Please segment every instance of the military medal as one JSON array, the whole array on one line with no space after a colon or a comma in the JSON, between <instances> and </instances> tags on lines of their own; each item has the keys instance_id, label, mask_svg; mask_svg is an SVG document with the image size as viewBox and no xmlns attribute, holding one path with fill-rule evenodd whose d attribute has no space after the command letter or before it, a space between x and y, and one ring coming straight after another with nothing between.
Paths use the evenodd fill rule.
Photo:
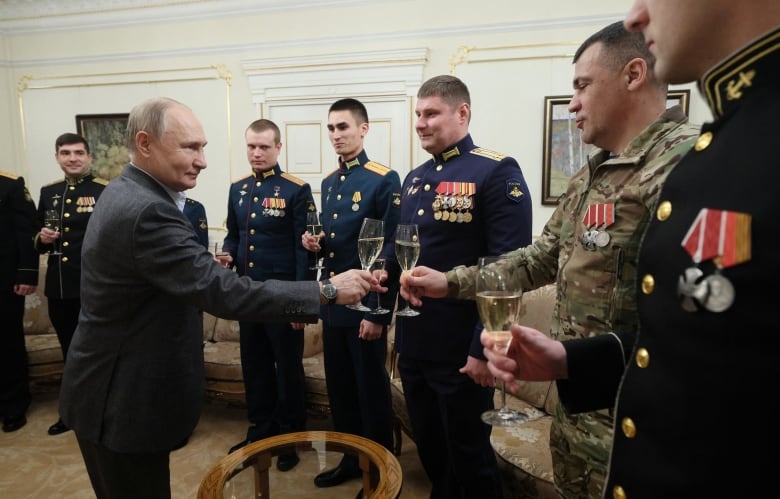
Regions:
<instances>
[{"instance_id":1,"label":"military medal","mask_svg":"<svg viewBox=\"0 0 780 499\"><path fill-rule=\"evenodd\" d=\"M357 212L359 209L359 203L361 200L361 194L358 190L353 195L352 199L353 203L352 207L352 211Z\"/></svg>"},{"instance_id":2,"label":"military medal","mask_svg":"<svg viewBox=\"0 0 780 499\"><path fill-rule=\"evenodd\" d=\"M595 203L589 205L583 217L582 221L587 230L580 239L584 248L589 251L595 251L596 247L603 248L609 245L611 238L606 228L612 225L615 220L614 203ZM602 227L602 230L598 230L597 227Z\"/></svg>"},{"instance_id":3,"label":"military medal","mask_svg":"<svg viewBox=\"0 0 780 499\"><path fill-rule=\"evenodd\" d=\"M731 211L702 208L686 234L681 244L697 266L686 269L678 284L678 292L683 298L683 309L690 312L698 310L697 304L709 311L717 313L727 310L733 303L736 294L734 286L722 273L723 269L751 260L751 215ZM711 259L716 268L714 273L705 277L697 265ZM695 277L695 284L689 283L691 277Z\"/></svg>"}]
</instances>

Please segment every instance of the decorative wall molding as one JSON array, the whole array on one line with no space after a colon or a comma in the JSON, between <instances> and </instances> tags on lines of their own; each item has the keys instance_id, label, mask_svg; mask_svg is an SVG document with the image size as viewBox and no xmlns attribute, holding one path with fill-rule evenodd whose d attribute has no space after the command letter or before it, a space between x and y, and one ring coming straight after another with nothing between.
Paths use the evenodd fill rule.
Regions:
<instances>
[{"instance_id":1,"label":"decorative wall molding","mask_svg":"<svg viewBox=\"0 0 780 499\"><path fill-rule=\"evenodd\" d=\"M427 48L422 48L276 58L250 59L241 62L248 79L253 102L259 104L269 101L321 98L329 98L334 95L395 95L414 96L422 81L424 69L427 61Z\"/></svg>"},{"instance_id":2,"label":"decorative wall molding","mask_svg":"<svg viewBox=\"0 0 780 499\"><path fill-rule=\"evenodd\" d=\"M470 64L503 61L540 59L573 58L577 48L583 42L579 41L558 42L482 47L477 47L462 45L458 47L449 60L451 74L455 74L456 67L461 64Z\"/></svg>"}]
</instances>

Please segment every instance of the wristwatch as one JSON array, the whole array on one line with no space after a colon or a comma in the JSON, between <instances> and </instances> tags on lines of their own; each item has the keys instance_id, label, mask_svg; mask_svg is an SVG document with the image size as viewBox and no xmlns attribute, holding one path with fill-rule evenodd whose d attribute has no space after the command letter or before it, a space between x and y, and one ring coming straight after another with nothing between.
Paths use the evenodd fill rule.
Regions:
<instances>
[{"instance_id":1,"label":"wristwatch","mask_svg":"<svg viewBox=\"0 0 780 499\"><path fill-rule=\"evenodd\" d=\"M329 305L335 304L338 293L338 288L328 279L324 279L322 282L321 294L326 298Z\"/></svg>"}]
</instances>

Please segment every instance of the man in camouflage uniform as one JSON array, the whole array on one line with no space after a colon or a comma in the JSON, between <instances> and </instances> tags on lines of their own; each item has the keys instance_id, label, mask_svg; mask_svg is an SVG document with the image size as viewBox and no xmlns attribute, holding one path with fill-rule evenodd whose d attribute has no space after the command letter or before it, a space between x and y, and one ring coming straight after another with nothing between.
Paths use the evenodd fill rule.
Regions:
<instances>
[{"instance_id":1,"label":"man in camouflage uniform","mask_svg":"<svg viewBox=\"0 0 780 499\"><path fill-rule=\"evenodd\" d=\"M552 335L559 339L588 337L615 331L635 331L637 327L636 302L636 265L638 248L646 226L655 210L659 189L666 176L693 144L698 134L678 105L665 111L667 87L653 75L654 60L640 34L627 32L620 21L602 29L583 42L575 54L574 94L568 109L574 113L584 141L599 147L589 156L587 164L571 178L566 191L540 237L530 246L511 252L515 274L526 290L557 282L557 305L554 312ZM560 403L555 411L550 440L556 488L561 496L569 498L600 497L604 483L612 438L613 419L609 410L570 415ZM476 268L459 266L444 274L419 266L404 283L405 288L416 288L416 296L447 296L473 299ZM412 296L412 305L420 302Z\"/></svg>"}]
</instances>

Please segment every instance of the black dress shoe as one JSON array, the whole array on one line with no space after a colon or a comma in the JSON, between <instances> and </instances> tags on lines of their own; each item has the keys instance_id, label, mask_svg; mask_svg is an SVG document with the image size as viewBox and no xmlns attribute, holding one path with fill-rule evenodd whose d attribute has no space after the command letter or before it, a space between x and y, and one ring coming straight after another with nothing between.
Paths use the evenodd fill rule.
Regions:
<instances>
[{"instance_id":1,"label":"black dress shoe","mask_svg":"<svg viewBox=\"0 0 780 499\"><path fill-rule=\"evenodd\" d=\"M348 468L340 465L337 467L319 474L315 477L314 482L317 487L330 487L338 485L349 480L361 477L363 472L358 468Z\"/></svg>"},{"instance_id":2,"label":"black dress shoe","mask_svg":"<svg viewBox=\"0 0 780 499\"><path fill-rule=\"evenodd\" d=\"M252 442L251 440L244 440L234 445L229 449L228 454L230 454Z\"/></svg>"},{"instance_id":3,"label":"black dress shoe","mask_svg":"<svg viewBox=\"0 0 780 499\"><path fill-rule=\"evenodd\" d=\"M59 420L48 428L48 435L57 435L65 432L71 430L61 419L57 419Z\"/></svg>"},{"instance_id":4,"label":"black dress shoe","mask_svg":"<svg viewBox=\"0 0 780 499\"><path fill-rule=\"evenodd\" d=\"M277 459L277 469L280 471L285 472L290 470L298 464L300 460L297 453L293 452L279 455Z\"/></svg>"},{"instance_id":5,"label":"black dress shoe","mask_svg":"<svg viewBox=\"0 0 780 499\"><path fill-rule=\"evenodd\" d=\"M24 426L27 422L25 414L20 416L6 417L5 416L2 428L4 432L12 432L16 431Z\"/></svg>"}]
</instances>

